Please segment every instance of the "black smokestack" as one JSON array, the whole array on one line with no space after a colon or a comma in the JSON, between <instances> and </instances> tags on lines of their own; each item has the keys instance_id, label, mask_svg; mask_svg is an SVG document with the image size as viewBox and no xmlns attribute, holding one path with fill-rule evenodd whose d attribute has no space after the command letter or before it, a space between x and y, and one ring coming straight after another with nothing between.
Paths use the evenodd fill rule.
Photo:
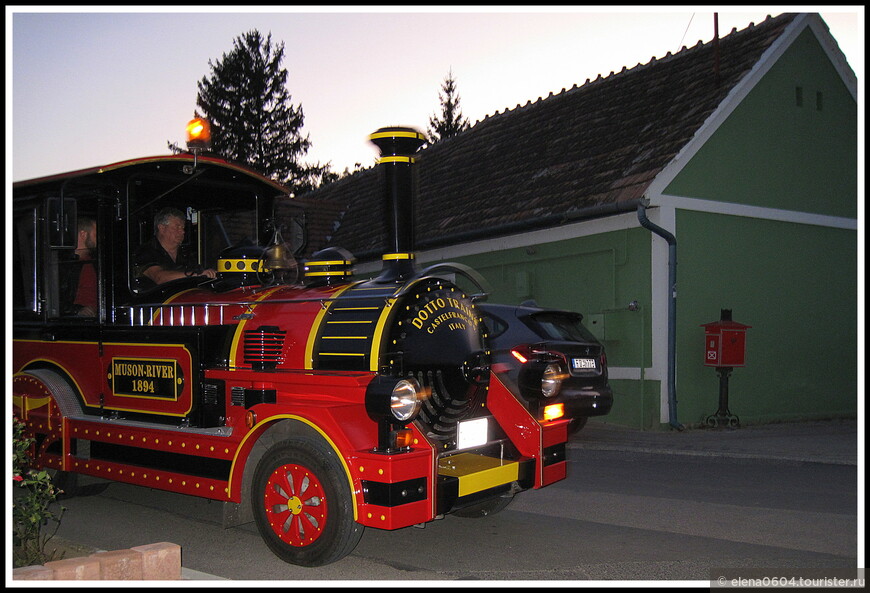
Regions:
<instances>
[{"instance_id":1,"label":"black smokestack","mask_svg":"<svg viewBox=\"0 0 870 593\"><path fill-rule=\"evenodd\" d=\"M370 140L378 147L381 153L379 161L383 181L385 210L387 219L388 241L386 252L383 256L384 265L380 280L385 281L400 280L414 273L414 258L413 171L412 166L415 162L415 153L425 142L425 135L411 128L397 127L387 127L380 129L370 136Z\"/></svg>"}]
</instances>

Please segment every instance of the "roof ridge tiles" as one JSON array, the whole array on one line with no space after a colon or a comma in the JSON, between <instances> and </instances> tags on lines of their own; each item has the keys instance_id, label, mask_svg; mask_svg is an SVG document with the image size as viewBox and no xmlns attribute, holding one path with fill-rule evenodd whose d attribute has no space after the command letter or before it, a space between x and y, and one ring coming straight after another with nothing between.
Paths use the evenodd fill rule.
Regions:
<instances>
[{"instance_id":1,"label":"roof ridge tiles","mask_svg":"<svg viewBox=\"0 0 870 593\"><path fill-rule=\"evenodd\" d=\"M630 68L624 65L619 73L615 73L612 69L606 77L599 73L594 81L587 77L585 82L578 88L576 82L570 90L583 89L588 85L611 80L615 76L632 74L645 67L651 67L655 65L665 63L678 58L682 59L687 57L685 52L690 53L711 46L715 39L705 42L699 39L693 47L683 46L676 54L668 50L663 57L652 56L646 64L639 63ZM497 110L491 114L486 114L483 120L476 120L473 126L501 115L537 105L551 98L562 96L565 91L563 86L563 91L555 95L551 90L546 98L539 96L533 104L529 99L524 106L519 104L512 110L506 107L503 111ZM736 34L744 33L759 26L751 21L746 28L739 31L735 26L728 35L719 38L720 43ZM761 24L767 24L772 21L793 13L784 13L775 17L768 15Z\"/></svg>"},{"instance_id":2,"label":"roof ridge tiles","mask_svg":"<svg viewBox=\"0 0 870 593\"><path fill-rule=\"evenodd\" d=\"M530 211L505 210L505 192L511 192L515 202L545 213L586 205L640 196L651 181L680 150L708 116L797 16L786 12L761 24L719 38L723 60L721 85L714 83L710 61L712 42L697 44L620 70L555 93L489 114L449 141L426 147L420 154L419 187L415 205L418 219L428 221L417 229L418 240L424 241L450 230L457 233L476 228L490 228L534 216ZM331 237L332 243L359 252L378 249L383 236L378 222L384 214L373 170L366 170L348 184L336 184L316 190L318 199L340 194L346 196L346 215ZM476 216L468 216L469 204L473 202Z\"/></svg>"}]
</instances>

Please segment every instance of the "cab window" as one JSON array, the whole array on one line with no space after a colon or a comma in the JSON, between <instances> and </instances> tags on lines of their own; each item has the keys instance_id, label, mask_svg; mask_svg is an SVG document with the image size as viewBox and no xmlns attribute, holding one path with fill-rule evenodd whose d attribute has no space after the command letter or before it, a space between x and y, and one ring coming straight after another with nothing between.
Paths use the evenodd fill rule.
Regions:
<instances>
[{"instance_id":1,"label":"cab window","mask_svg":"<svg viewBox=\"0 0 870 593\"><path fill-rule=\"evenodd\" d=\"M198 210L192 207L176 208L184 216L184 237L180 249L187 251L194 262L192 271L208 268L216 268L221 252L229 247L247 242L256 245L259 239L257 228L257 217L256 210L251 208L233 209L229 208L204 208ZM136 252L152 241L159 241L155 227L155 217L167 204L158 203L130 218L129 234L130 238L129 267L131 288L135 294L147 292L157 287L153 281L143 275Z\"/></svg>"},{"instance_id":2,"label":"cab window","mask_svg":"<svg viewBox=\"0 0 870 593\"><path fill-rule=\"evenodd\" d=\"M28 316L38 314L40 310L37 292L36 242L37 238L37 207L31 207L14 215L12 227L13 299L13 310L17 316Z\"/></svg>"}]
</instances>

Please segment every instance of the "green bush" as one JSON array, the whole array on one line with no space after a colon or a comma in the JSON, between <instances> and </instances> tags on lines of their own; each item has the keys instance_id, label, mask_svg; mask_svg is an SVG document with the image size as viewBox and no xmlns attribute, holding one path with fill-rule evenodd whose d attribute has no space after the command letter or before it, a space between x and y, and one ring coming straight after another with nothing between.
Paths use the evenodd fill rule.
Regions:
<instances>
[{"instance_id":1,"label":"green bush","mask_svg":"<svg viewBox=\"0 0 870 593\"><path fill-rule=\"evenodd\" d=\"M13 559L14 567L20 567L43 563L62 558L53 552L46 552L46 545L58 529L65 508L61 506L56 510L57 497L62 491L55 487L47 470L30 469L32 462L30 454L34 440L25 435L25 425L14 417L13 452L13 479L17 486L13 493ZM47 533L48 522L55 522L54 529Z\"/></svg>"}]
</instances>

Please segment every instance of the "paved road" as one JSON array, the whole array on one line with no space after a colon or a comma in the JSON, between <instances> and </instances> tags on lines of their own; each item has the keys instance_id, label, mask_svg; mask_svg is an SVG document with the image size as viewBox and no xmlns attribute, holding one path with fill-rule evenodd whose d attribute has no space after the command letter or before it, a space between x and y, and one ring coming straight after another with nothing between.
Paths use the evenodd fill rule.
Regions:
<instances>
[{"instance_id":1,"label":"paved road","mask_svg":"<svg viewBox=\"0 0 870 593\"><path fill-rule=\"evenodd\" d=\"M182 545L184 568L195 578L209 575L236 580L526 580L709 580L711 568L770 567L776 569L800 567L849 568L857 564L857 470L856 466L763 459L715 458L640 451L572 450L568 479L546 489L521 493L503 513L478 520L450 516L420 528L408 528L392 532L368 529L354 552L338 563L310 570L285 564L270 553L260 539L253 524L223 531L220 503L115 483L99 494L68 500L59 536L103 549L118 549L166 540Z\"/></svg>"}]
</instances>

